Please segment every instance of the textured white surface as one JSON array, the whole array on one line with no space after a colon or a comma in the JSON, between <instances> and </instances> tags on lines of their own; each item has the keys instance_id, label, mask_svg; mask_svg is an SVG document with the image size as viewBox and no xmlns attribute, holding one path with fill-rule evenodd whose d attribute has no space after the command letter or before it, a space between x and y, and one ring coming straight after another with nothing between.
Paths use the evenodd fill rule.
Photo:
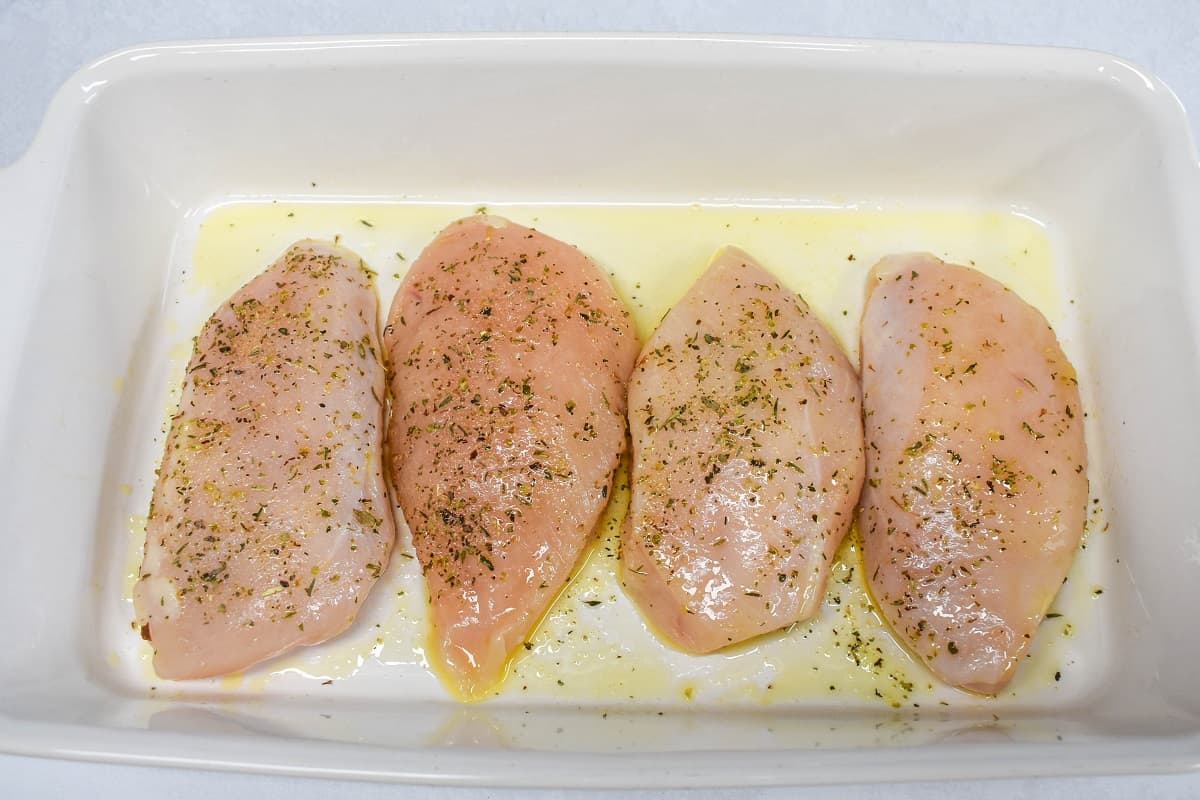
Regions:
<instances>
[{"instance_id":1,"label":"textured white surface","mask_svg":"<svg viewBox=\"0 0 1200 800\"><path fill-rule=\"evenodd\" d=\"M1200 4L1194 0L1152 0L1138 4L1112 0L1055 4L1026 0L957 3L944 0L708 3L698 0L588 2L584 0L533 3L497 2L386 3L354 0L336 5L300 0L262 2L252 5L231 0L165 4L136 0L32 2L0 3L0 164L11 162L27 147L53 90L74 68L111 50L140 42L168 39L332 33L483 30L590 30L707 31L902 38L1064 45L1106 50L1133 60L1162 77L1191 109L1200 109ZM13 797L56 797L78 795L85 786L97 797L325 797L334 790L363 797L424 797L429 789L311 781L49 761L2 756L0 770ZM746 792L745 797L927 797L971 795L980 798L1026 796L1120 798L1135 796L1184 797L1200 796L1200 776L1168 776L1070 780L927 784ZM528 792L445 790L437 797L526 797ZM586 793L569 792L538 795L580 797ZM688 792L676 796L703 797L707 792Z\"/></svg>"}]
</instances>

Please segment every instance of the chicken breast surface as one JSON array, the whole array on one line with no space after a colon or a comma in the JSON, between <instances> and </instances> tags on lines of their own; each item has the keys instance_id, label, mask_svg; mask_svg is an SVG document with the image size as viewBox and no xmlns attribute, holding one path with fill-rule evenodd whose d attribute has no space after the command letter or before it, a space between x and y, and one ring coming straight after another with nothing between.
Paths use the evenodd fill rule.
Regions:
<instances>
[{"instance_id":1,"label":"chicken breast surface","mask_svg":"<svg viewBox=\"0 0 1200 800\"><path fill-rule=\"evenodd\" d=\"M941 680L976 693L995 694L1007 684L1067 574L1084 526L1088 488L1082 411L1075 372L1042 314L998 282L974 270L942 262L928 253L887 257L871 271L862 328L862 366L869 467L859 515L864 562L872 595L890 626Z\"/></svg>"},{"instance_id":2,"label":"chicken breast surface","mask_svg":"<svg viewBox=\"0 0 1200 800\"><path fill-rule=\"evenodd\" d=\"M568 580L608 500L613 473L625 445L625 385L639 346L630 317L602 272L574 247L498 217L478 215L452 223L420 254L395 297L384 336L391 363L392 415L388 432L391 472L426 578L432 609L434 650L450 684L464 697L478 697L502 679L509 655L523 643Z\"/></svg>"},{"instance_id":3,"label":"chicken breast surface","mask_svg":"<svg viewBox=\"0 0 1200 800\"><path fill-rule=\"evenodd\" d=\"M384 374L377 333L377 301L370 274L355 253L308 239L293 246L276 263L237 292L210 317L197 338L153 493L140 578L134 588L134 604L144 637L153 642L155 672L167 679L199 678L238 671L296 646L319 643L347 629L388 560L394 537L393 516L381 465Z\"/></svg>"},{"instance_id":4,"label":"chicken breast surface","mask_svg":"<svg viewBox=\"0 0 1200 800\"><path fill-rule=\"evenodd\" d=\"M838 343L806 304L740 250L727 248L717 254L709 269L667 316L642 351L630 383L629 412L633 445L632 498L621 541L622 583L654 628L679 647L694 652L712 651L812 616L819 609L835 552L852 523L864 471L860 389L857 375Z\"/></svg>"}]
</instances>

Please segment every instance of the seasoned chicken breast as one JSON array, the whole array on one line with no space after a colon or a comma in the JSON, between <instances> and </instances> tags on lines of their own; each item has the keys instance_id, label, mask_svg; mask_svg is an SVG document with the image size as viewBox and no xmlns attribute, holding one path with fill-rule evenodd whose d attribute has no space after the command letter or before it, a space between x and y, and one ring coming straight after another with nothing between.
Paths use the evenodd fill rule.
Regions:
<instances>
[{"instance_id":1,"label":"seasoned chicken breast","mask_svg":"<svg viewBox=\"0 0 1200 800\"><path fill-rule=\"evenodd\" d=\"M865 469L859 380L838 343L801 298L787 290L743 251L728 247L718 254L705 274L667 315L642 352L630 383L629 412L633 449L631 504L621 540L622 582L653 627L677 646L693 652L709 652L813 616L820 607L833 556L851 524Z\"/></svg>"},{"instance_id":2,"label":"seasoned chicken breast","mask_svg":"<svg viewBox=\"0 0 1200 800\"><path fill-rule=\"evenodd\" d=\"M230 298L207 321L197 339L153 494L141 573L134 590L135 609L144 637L153 642L155 672L167 679L199 678L238 671L294 647L321 642L347 629L388 560L395 528L381 464L384 374L377 334L377 302L370 273L354 253L322 242L302 241Z\"/></svg>"},{"instance_id":3,"label":"seasoned chicken breast","mask_svg":"<svg viewBox=\"0 0 1200 800\"><path fill-rule=\"evenodd\" d=\"M946 683L975 692L994 695L1008 683L1071 565L1084 526L1088 488L1082 411L1075 373L1043 315L996 281L972 269L943 262L927 253L884 258L871 272L862 328L862 364L869 478L861 501L860 522L864 562L871 592L883 616L904 642Z\"/></svg>"},{"instance_id":4,"label":"seasoned chicken breast","mask_svg":"<svg viewBox=\"0 0 1200 800\"><path fill-rule=\"evenodd\" d=\"M625 446L625 385L639 346L631 319L603 273L574 247L498 217L479 215L457 221L441 232L415 262L395 297L384 336L391 363L392 414L388 433L392 477L425 574L432 607L434 650L450 684L464 697L476 697L500 681L510 654L525 641L570 576L608 500L613 471Z\"/></svg>"}]
</instances>

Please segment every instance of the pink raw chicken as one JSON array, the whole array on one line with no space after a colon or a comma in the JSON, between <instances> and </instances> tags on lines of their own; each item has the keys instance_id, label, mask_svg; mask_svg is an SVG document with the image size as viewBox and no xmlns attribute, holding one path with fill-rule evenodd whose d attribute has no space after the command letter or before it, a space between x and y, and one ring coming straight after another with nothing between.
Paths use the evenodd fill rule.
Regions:
<instances>
[{"instance_id":1,"label":"pink raw chicken","mask_svg":"<svg viewBox=\"0 0 1200 800\"><path fill-rule=\"evenodd\" d=\"M903 641L947 684L992 695L1006 686L1070 568L1084 525L1088 487L1082 413L1076 375L1043 315L1005 287L975 270L945 263L926 253L885 258L871 272L862 327L862 357L869 479L861 500L860 527L868 584L881 612Z\"/></svg>"},{"instance_id":2,"label":"pink raw chicken","mask_svg":"<svg viewBox=\"0 0 1200 800\"><path fill-rule=\"evenodd\" d=\"M729 247L718 254L706 273L665 318L640 355L630 386L629 408L633 446L632 499L622 538L622 582L655 629L677 645L692 652L709 652L811 617L820 607L834 554L852 523L864 471L860 389L857 375L834 337L804 303L742 251Z\"/></svg>"},{"instance_id":3,"label":"pink raw chicken","mask_svg":"<svg viewBox=\"0 0 1200 800\"><path fill-rule=\"evenodd\" d=\"M154 667L159 676L170 679L200 678L238 671L296 646L319 643L347 629L388 560L394 537L393 515L381 467L384 373L377 335L377 301L370 274L353 252L320 242L302 241L223 304L206 323L196 341L152 500L141 574L133 595L142 633L155 647Z\"/></svg>"},{"instance_id":4,"label":"pink raw chicken","mask_svg":"<svg viewBox=\"0 0 1200 800\"><path fill-rule=\"evenodd\" d=\"M498 217L479 215L452 223L421 253L395 297L384 338L391 365L392 415L388 434L392 476L425 574L432 607L435 650L457 692L468 698L481 696L502 678L509 656L527 637L569 578L607 502L613 473L625 444L625 391L638 343L629 315L602 272L574 247Z\"/></svg>"}]
</instances>

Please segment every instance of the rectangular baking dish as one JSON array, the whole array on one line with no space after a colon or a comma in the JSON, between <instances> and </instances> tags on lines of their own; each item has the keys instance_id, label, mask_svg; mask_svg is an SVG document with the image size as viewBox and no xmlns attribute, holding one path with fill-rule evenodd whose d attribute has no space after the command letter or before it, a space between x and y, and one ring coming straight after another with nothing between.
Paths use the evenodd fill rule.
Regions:
<instances>
[{"instance_id":1,"label":"rectangular baking dish","mask_svg":"<svg viewBox=\"0 0 1200 800\"><path fill-rule=\"evenodd\" d=\"M186 43L141 47L114 54L80 71L60 90L28 155L0 175L0 252L4 252L0 317L0 501L6 566L0 588L0 748L7 752L99 760L408 781L525 786L702 786L1184 770L1200 764L1200 697L1193 682L1200 653L1200 517L1191 505L1200 494L1200 184L1185 115L1168 88L1128 63L1090 52L1006 47L710 36L441 36ZM756 707L530 704L464 705L401 685L368 695L171 695L120 681L107 661L114 633L102 621L113 556L128 535L116 474L134 440L161 421L138 399L160 389L153 355L171 282L183 267L197 215L233 198L337 201L688 203L849 207L887 205L1002 208L1026 214L1047 226L1059 272L1078 307L1074 348L1090 409L1094 493L1105 500L1107 558L1102 641L1082 689L1047 707L859 708L827 703Z\"/></svg>"}]
</instances>

